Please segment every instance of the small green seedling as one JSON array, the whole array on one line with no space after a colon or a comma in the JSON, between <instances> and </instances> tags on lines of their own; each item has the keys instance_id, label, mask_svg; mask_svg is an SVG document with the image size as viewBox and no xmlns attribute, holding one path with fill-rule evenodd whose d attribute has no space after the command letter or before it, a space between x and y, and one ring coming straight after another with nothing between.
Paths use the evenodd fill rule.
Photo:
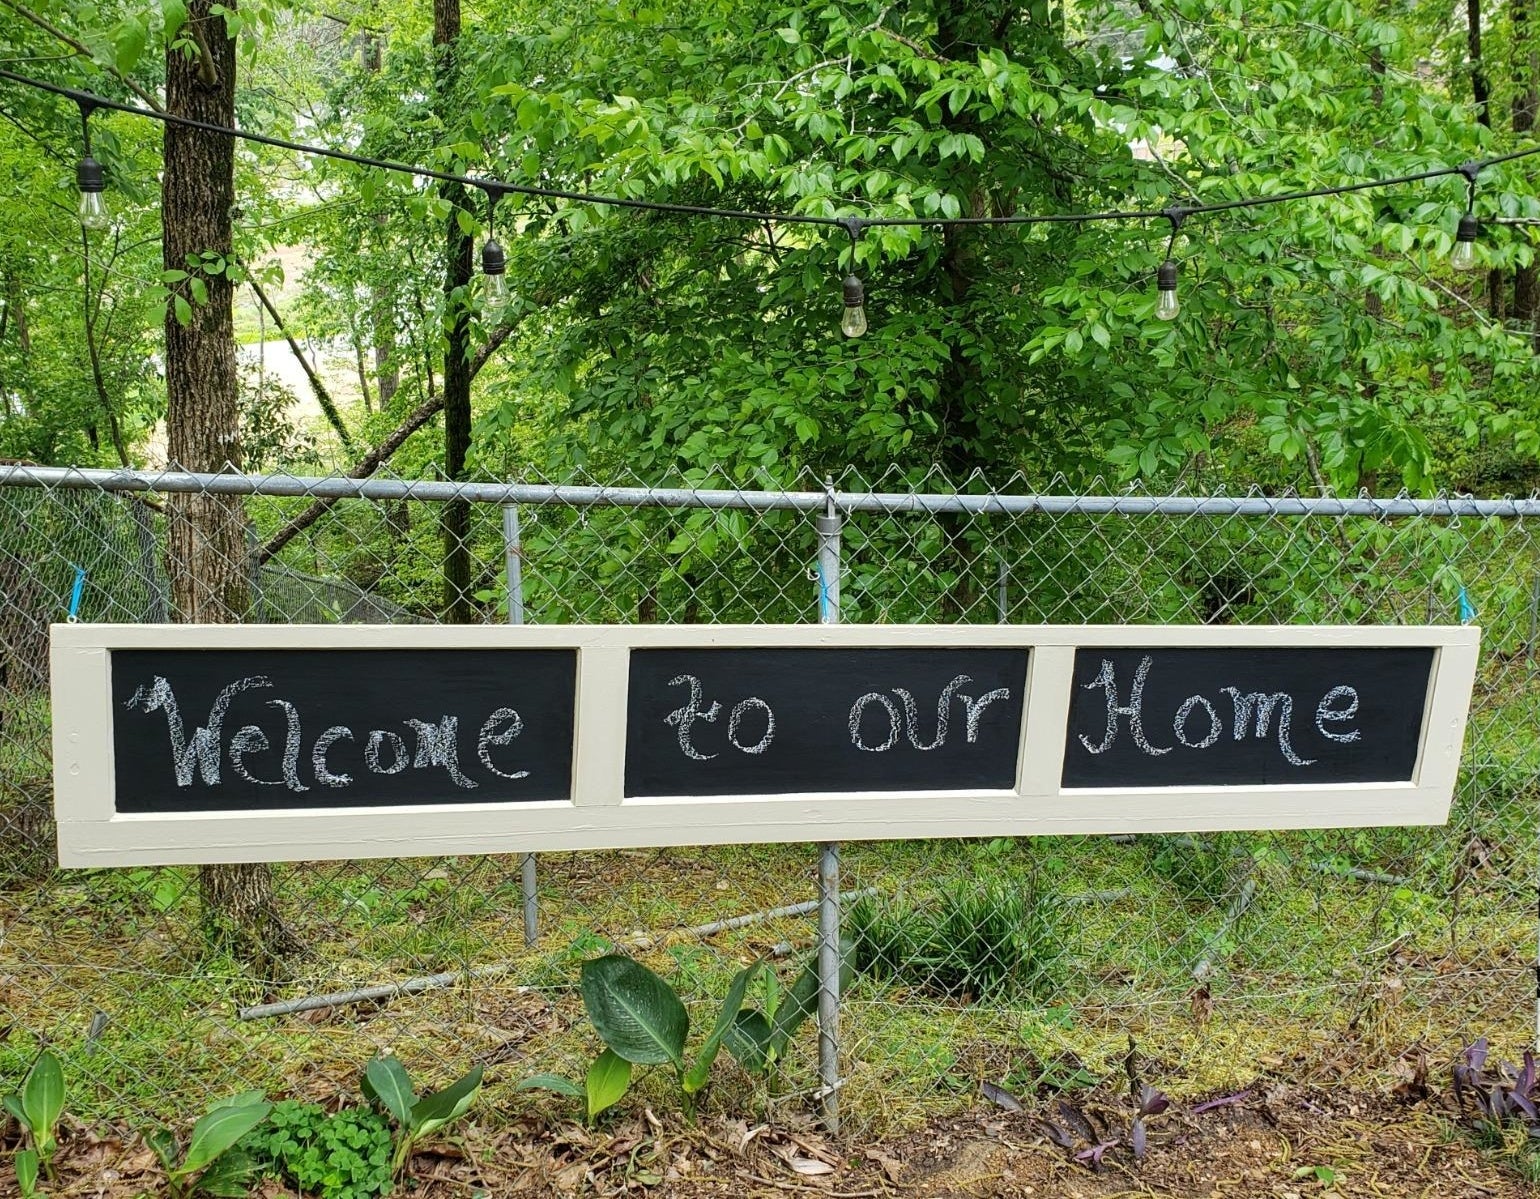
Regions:
<instances>
[{"instance_id":1,"label":"small green seedling","mask_svg":"<svg viewBox=\"0 0 1540 1199\"><path fill-rule=\"evenodd\" d=\"M177 1161L179 1148L175 1135L169 1129L159 1128L145 1138L166 1172L168 1192L172 1199L189 1199L193 1196L204 1195L227 1199L243 1199L256 1172L254 1164L244 1153L231 1150L238 1141L266 1118L272 1106L257 1089L218 1101L194 1126L184 1154Z\"/></svg>"},{"instance_id":2,"label":"small green seedling","mask_svg":"<svg viewBox=\"0 0 1540 1199\"><path fill-rule=\"evenodd\" d=\"M36 1156L33 1173L35 1186L37 1166L51 1182L55 1178L53 1160L57 1147L57 1125L63 1111L65 1086L62 1068L58 1058L46 1048L37 1057L23 1082L20 1092L5 1097L3 1103L6 1110L25 1129L30 1149ZM17 1169L19 1178L23 1166L18 1162Z\"/></svg>"},{"instance_id":3,"label":"small green seedling","mask_svg":"<svg viewBox=\"0 0 1540 1199\"><path fill-rule=\"evenodd\" d=\"M789 990L783 990L773 971L765 971L762 984L763 1010L739 1010L724 1040L727 1050L751 1076L774 1078L796 1031L817 1010L819 986L816 957L808 962ZM842 991L854 979L854 946L850 938L841 938L840 984Z\"/></svg>"},{"instance_id":4,"label":"small green seedling","mask_svg":"<svg viewBox=\"0 0 1540 1199\"><path fill-rule=\"evenodd\" d=\"M462 1117L475 1100L481 1088L483 1068L479 1065L444 1090L418 1098L405 1068L397 1058L391 1056L372 1060L366 1067L362 1087L365 1096L392 1118L396 1126L395 1148L392 1159L392 1176L399 1178L417 1142Z\"/></svg>"}]
</instances>

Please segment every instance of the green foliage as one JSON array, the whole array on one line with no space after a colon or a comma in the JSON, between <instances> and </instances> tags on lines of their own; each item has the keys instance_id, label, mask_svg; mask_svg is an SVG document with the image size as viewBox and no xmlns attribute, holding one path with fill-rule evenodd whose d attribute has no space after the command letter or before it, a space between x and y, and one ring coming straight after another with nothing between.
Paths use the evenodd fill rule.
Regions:
<instances>
[{"instance_id":1,"label":"green foliage","mask_svg":"<svg viewBox=\"0 0 1540 1199\"><path fill-rule=\"evenodd\" d=\"M147 1134L146 1139L166 1173L168 1192L172 1199L188 1199L199 1194L226 1199L240 1199L257 1176L256 1164L235 1146L267 1117L273 1105L266 1101L261 1091L253 1090L219 1101L195 1123L184 1152L180 1150L175 1134L163 1127Z\"/></svg>"},{"instance_id":2,"label":"green foliage","mask_svg":"<svg viewBox=\"0 0 1540 1199\"><path fill-rule=\"evenodd\" d=\"M587 1013L608 1049L587 1076L590 1117L620 1099L629 1081L629 1069L622 1070L619 1064L672 1065L686 1110L693 1111L696 1095L705 1088L716 1058L742 1006L749 983L764 965L759 960L736 973L711 1029L692 1062L686 1064L685 1051L689 1028L689 1015L674 989L646 966L622 955L608 955L582 964L580 990Z\"/></svg>"},{"instance_id":3,"label":"green foliage","mask_svg":"<svg viewBox=\"0 0 1540 1199\"><path fill-rule=\"evenodd\" d=\"M767 967L760 975L762 1009L740 1010L725 1038L725 1045L741 1066L751 1075L775 1077L792 1039L802 1024L816 1012L820 987L816 951L789 989L783 989L774 970ZM840 984L842 992L854 979L854 940L842 936L840 959Z\"/></svg>"},{"instance_id":4,"label":"green foliage","mask_svg":"<svg viewBox=\"0 0 1540 1199\"><path fill-rule=\"evenodd\" d=\"M13 1165L17 1181L19 1192L23 1199L29 1199L38 1194L37 1185L39 1177L40 1159L36 1149L17 1150L13 1158Z\"/></svg>"},{"instance_id":5,"label":"green foliage","mask_svg":"<svg viewBox=\"0 0 1540 1199\"><path fill-rule=\"evenodd\" d=\"M390 1193L392 1182L392 1137L389 1122L375 1111L354 1106L329 1114L320 1105L292 1100L276 1102L266 1122L247 1135L238 1146L250 1157L262 1174L277 1177L315 1199L370 1199Z\"/></svg>"},{"instance_id":6,"label":"green foliage","mask_svg":"<svg viewBox=\"0 0 1540 1199\"><path fill-rule=\"evenodd\" d=\"M54 1178L53 1159L57 1149L57 1126L64 1109L65 1085L62 1066L57 1056L50 1050L44 1049L38 1055L25 1077L20 1092L5 1097L3 1103L6 1110L18 1123L26 1134L29 1147L35 1157L31 1163L34 1176L39 1165L50 1180ZM18 1162L19 1179L23 1168Z\"/></svg>"},{"instance_id":7,"label":"green foliage","mask_svg":"<svg viewBox=\"0 0 1540 1199\"><path fill-rule=\"evenodd\" d=\"M856 969L875 978L907 982L943 995L973 1001L1021 994L1047 999L1061 981L1066 947L1064 910L1055 893L1019 884L955 879L924 903L902 900L883 903L870 896L859 901L847 916L847 928L853 941Z\"/></svg>"},{"instance_id":8,"label":"green foliage","mask_svg":"<svg viewBox=\"0 0 1540 1199\"><path fill-rule=\"evenodd\" d=\"M443 1090L418 1096L403 1064L393 1056L373 1059L366 1067L362 1082L363 1094L394 1122L395 1130L394 1151L391 1160L391 1177L400 1178L418 1142L461 1118L479 1096L484 1068L479 1064Z\"/></svg>"},{"instance_id":9,"label":"green foliage","mask_svg":"<svg viewBox=\"0 0 1540 1199\"><path fill-rule=\"evenodd\" d=\"M1248 856L1244 841L1240 834L1220 832L1199 837L1187 836L1151 835L1141 838L1152 871L1171 885L1186 899L1214 903L1224 898L1233 885L1238 858Z\"/></svg>"}]
</instances>

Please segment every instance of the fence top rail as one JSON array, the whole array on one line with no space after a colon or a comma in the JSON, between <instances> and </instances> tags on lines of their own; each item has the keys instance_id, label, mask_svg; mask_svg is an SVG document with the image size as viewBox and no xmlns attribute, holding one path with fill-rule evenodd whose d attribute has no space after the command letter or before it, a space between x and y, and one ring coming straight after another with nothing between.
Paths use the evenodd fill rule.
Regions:
<instances>
[{"instance_id":1,"label":"fence top rail","mask_svg":"<svg viewBox=\"0 0 1540 1199\"><path fill-rule=\"evenodd\" d=\"M1100 495L978 494L820 490L711 489L521 483L457 482L335 476L260 475L0 465L0 487L56 488L119 492L182 493L336 499L448 501L545 506L826 511L830 505L840 513L915 513L1202 516L1217 517L1515 518L1540 517L1540 498L1479 499L1467 496L1416 497L1333 497L1237 495Z\"/></svg>"}]
</instances>

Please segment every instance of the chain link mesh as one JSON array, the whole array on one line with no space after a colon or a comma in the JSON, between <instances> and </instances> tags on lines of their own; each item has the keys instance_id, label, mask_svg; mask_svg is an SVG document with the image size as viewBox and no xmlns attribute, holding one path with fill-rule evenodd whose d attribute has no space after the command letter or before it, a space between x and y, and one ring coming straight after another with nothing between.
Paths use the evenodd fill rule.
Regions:
<instances>
[{"instance_id":1,"label":"chain link mesh","mask_svg":"<svg viewBox=\"0 0 1540 1199\"><path fill-rule=\"evenodd\" d=\"M1144 513L957 511L953 496L995 494L934 476L912 481L893 511L850 510L844 517L841 618L846 622L1449 623L1475 608L1485 635L1456 803L1446 828L846 844L843 853L845 920L857 972L842 1005L843 1118L850 1130L883 1129L964 1103L983 1079L1020 1091L1059 1090L1115 1068L1133 1035L1165 1088L1194 1093L1247 1082L1260 1071L1377 1071L1411 1051L1447 1055L1478 1034L1515 1047L1532 1039L1535 1004L1540 545L1534 517L1296 515L1260 499L1239 516L1187 497L1155 498ZM150 475L132 492L0 472L0 936L0 1081L15 1082L43 1042L64 1055L76 1112L157 1119L217 1092L255 1086L320 1098L353 1088L367 1058L388 1049L430 1079L487 1062L498 1111L533 1102L514 1084L541 1070L580 1078L597 1046L574 989L579 962L614 947L637 954L674 982L704 1025L738 965L766 953L788 987L814 947L817 852L811 844L547 854L538 859L539 938L526 945L518 857L290 864L273 870L279 912L303 950L266 978L210 951L201 928L198 871L184 868L62 871L53 866L47 666L48 623L64 617L77 567L86 571L78 618L102 623L169 620L166 507ZM893 483L848 475L791 493L739 492L744 508L670 506L678 494L550 491L516 508L470 503L461 585L447 586L443 505L385 477L375 498L342 498L312 513L317 487L287 477L252 482L245 500L252 622L436 622L449 610L491 624L510 619L510 579L527 622L797 622L817 619L815 516L826 486L845 496ZM815 1038L804 1027L774 1087L720 1067L719 1102L761 1110L807 1101L817 1082ZM344 1001L336 993L447 973L454 984ZM320 996L332 1001L284 1014L243 1018L255 1004ZM304 513L314 517L275 551L273 537Z\"/></svg>"}]
</instances>

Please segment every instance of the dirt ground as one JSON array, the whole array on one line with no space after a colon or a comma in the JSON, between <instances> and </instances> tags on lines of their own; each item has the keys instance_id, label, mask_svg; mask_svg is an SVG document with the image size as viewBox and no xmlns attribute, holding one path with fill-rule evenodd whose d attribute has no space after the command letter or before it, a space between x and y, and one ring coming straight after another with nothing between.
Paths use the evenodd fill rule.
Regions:
<instances>
[{"instance_id":1,"label":"dirt ground","mask_svg":"<svg viewBox=\"0 0 1540 1199\"><path fill-rule=\"evenodd\" d=\"M1536 1187L1493 1154L1480 1151L1455 1129L1449 1099L1403 1086L1400 1096L1267 1083L1208 1103L1180 1104L1149 1120L1147 1153L1137 1162L1127 1142L1127 1107L1118 1097L1082 1094L1071 1105L1052 1098L1026 1111L1007 1111L981 1098L979 1110L882 1143L850 1143L827 1138L808 1119L775 1126L708 1117L695 1124L646 1112L593 1131L566 1124L523 1122L495 1131L472 1126L456 1141L413 1159L411 1193L426 1199L468 1199L508 1195L713 1197L806 1196L847 1199L1037 1196L1053 1199L1171 1196L1186 1199L1346 1199L1357 1196L1504 1199L1534 1196ZM75 1129L62 1144L60 1183L47 1194L127 1199L164 1194L151 1154L136 1135ZM1106 1144L1099 1170L1085 1160L1089 1134ZM271 1183L255 1192L259 1199L279 1199L294 1193ZM7 1168L0 1196L17 1194Z\"/></svg>"}]
</instances>

